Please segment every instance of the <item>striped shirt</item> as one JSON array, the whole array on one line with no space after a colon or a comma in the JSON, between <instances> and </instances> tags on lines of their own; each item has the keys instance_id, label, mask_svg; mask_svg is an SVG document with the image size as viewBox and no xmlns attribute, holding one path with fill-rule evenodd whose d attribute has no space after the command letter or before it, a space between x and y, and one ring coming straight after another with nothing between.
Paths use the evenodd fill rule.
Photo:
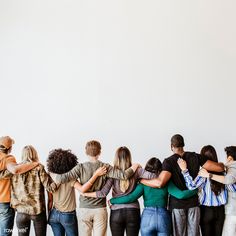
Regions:
<instances>
[{"instance_id":1,"label":"striped shirt","mask_svg":"<svg viewBox=\"0 0 236 236\"><path fill-rule=\"evenodd\" d=\"M211 182L209 178L205 178L200 176L197 176L193 181L193 179L189 173L188 170L182 172L184 178L186 183L186 185L189 190L193 190L197 188L199 188L198 194L199 198L200 205L209 206L219 206L224 205L227 203L228 195L228 191L236 192L236 184L226 185L225 186L219 194L217 196L211 189Z\"/></svg>"}]
</instances>

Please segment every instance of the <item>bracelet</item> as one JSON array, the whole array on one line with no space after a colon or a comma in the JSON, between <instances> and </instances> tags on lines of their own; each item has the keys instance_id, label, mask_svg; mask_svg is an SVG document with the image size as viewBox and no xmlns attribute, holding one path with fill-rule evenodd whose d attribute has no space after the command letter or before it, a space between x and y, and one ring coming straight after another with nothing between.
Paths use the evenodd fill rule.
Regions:
<instances>
[{"instance_id":1,"label":"bracelet","mask_svg":"<svg viewBox=\"0 0 236 236\"><path fill-rule=\"evenodd\" d=\"M88 182L92 187L93 183L90 182L92 181L88 181Z\"/></svg>"}]
</instances>

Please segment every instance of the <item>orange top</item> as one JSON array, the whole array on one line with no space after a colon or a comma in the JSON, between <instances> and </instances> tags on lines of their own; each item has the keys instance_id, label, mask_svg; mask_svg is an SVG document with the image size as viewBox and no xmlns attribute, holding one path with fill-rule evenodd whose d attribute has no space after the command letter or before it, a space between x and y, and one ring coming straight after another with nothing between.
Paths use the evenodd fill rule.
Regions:
<instances>
[{"instance_id":1,"label":"orange top","mask_svg":"<svg viewBox=\"0 0 236 236\"><path fill-rule=\"evenodd\" d=\"M8 203L10 202L10 198L11 192L10 193L11 186L11 182L9 178L7 179L0 179L0 203ZM7 166L7 164L12 163L16 163L15 157L1 153L0 156L0 171L5 170Z\"/></svg>"}]
</instances>

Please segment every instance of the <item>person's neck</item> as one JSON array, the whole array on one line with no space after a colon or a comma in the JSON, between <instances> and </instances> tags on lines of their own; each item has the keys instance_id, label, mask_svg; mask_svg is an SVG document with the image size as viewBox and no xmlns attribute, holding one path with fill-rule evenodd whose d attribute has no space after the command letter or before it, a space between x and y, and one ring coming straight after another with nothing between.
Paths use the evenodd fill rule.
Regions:
<instances>
[{"instance_id":1,"label":"person's neck","mask_svg":"<svg viewBox=\"0 0 236 236\"><path fill-rule=\"evenodd\" d=\"M94 156L88 156L89 158L90 163L91 162L95 162L98 161L98 157L97 156L93 157Z\"/></svg>"},{"instance_id":2,"label":"person's neck","mask_svg":"<svg viewBox=\"0 0 236 236\"><path fill-rule=\"evenodd\" d=\"M177 148L179 149L175 149L174 153L182 157L183 156L185 151L184 150L183 148Z\"/></svg>"}]
</instances>

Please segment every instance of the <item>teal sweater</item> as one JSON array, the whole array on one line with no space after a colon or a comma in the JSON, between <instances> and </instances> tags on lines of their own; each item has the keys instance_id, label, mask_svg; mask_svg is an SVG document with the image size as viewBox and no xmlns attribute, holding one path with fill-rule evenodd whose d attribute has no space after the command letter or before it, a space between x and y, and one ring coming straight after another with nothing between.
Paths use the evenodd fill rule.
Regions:
<instances>
[{"instance_id":1,"label":"teal sweater","mask_svg":"<svg viewBox=\"0 0 236 236\"><path fill-rule=\"evenodd\" d=\"M145 207L166 207L167 204L168 192L172 195L179 199L182 199L189 198L197 193L197 191L186 190L182 191L177 188L171 181L166 187L160 188L153 188L142 184L138 184L134 191L131 193L125 196L110 199L111 204L122 204L131 203L135 201L140 197L143 196L144 204Z\"/></svg>"}]
</instances>

